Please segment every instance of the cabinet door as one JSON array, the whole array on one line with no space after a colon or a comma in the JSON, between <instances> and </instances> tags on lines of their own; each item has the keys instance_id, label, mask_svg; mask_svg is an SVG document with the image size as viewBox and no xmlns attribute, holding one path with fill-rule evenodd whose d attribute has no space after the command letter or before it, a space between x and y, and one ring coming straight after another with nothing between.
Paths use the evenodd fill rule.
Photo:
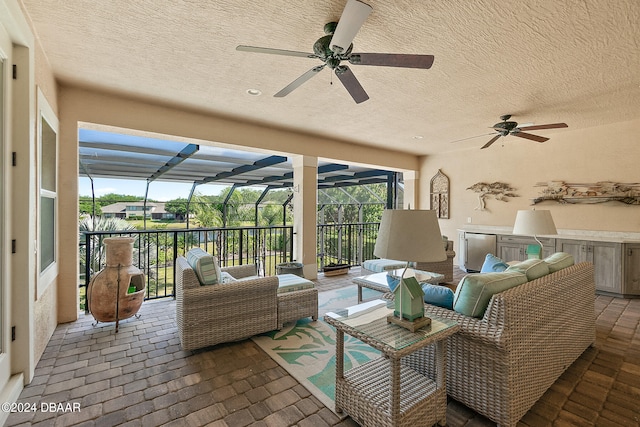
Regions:
<instances>
[{"instance_id":1,"label":"cabinet door","mask_svg":"<svg viewBox=\"0 0 640 427\"><path fill-rule=\"evenodd\" d=\"M628 295L640 295L640 245L634 244L628 244L624 246L626 250L625 263L625 270L623 288L623 294Z\"/></svg>"},{"instance_id":2,"label":"cabinet door","mask_svg":"<svg viewBox=\"0 0 640 427\"><path fill-rule=\"evenodd\" d=\"M588 256L587 249L587 242L578 240L572 240L556 239L556 251L569 253L573 256L576 263L590 260Z\"/></svg>"},{"instance_id":3,"label":"cabinet door","mask_svg":"<svg viewBox=\"0 0 640 427\"><path fill-rule=\"evenodd\" d=\"M551 245L544 244L543 248L543 252L542 257L543 259L552 255L556 252L555 245L555 241L554 244L549 244Z\"/></svg>"},{"instance_id":4,"label":"cabinet door","mask_svg":"<svg viewBox=\"0 0 640 427\"><path fill-rule=\"evenodd\" d=\"M587 251L594 265L595 273L595 279L596 289L605 292L622 293L621 275L622 263L622 243L600 242L589 242Z\"/></svg>"},{"instance_id":5,"label":"cabinet door","mask_svg":"<svg viewBox=\"0 0 640 427\"><path fill-rule=\"evenodd\" d=\"M522 261L526 259L525 251L526 247L520 244L506 243L498 243L498 257L506 262L515 261Z\"/></svg>"}]
</instances>

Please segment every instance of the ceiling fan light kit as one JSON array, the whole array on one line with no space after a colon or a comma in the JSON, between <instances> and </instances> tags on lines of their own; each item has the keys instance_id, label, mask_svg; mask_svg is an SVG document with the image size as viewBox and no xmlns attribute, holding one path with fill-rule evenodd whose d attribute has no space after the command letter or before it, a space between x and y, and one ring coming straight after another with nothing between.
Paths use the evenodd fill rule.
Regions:
<instances>
[{"instance_id":1,"label":"ceiling fan light kit","mask_svg":"<svg viewBox=\"0 0 640 427\"><path fill-rule=\"evenodd\" d=\"M320 59L324 64L313 67L274 95L276 97L284 97L317 74L327 66L331 68L356 103L361 103L370 98L349 67L340 63L346 61L353 65L364 65L427 69L432 66L434 59L433 55L391 54L381 53L352 53L353 46L352 41L372 11L372 7L358 0L348 0L339 21L325 24L324 31L326 35L318 39L313 46L313 53L240 45L236 47L238 51Z\"/></svg>"}]
</instances>

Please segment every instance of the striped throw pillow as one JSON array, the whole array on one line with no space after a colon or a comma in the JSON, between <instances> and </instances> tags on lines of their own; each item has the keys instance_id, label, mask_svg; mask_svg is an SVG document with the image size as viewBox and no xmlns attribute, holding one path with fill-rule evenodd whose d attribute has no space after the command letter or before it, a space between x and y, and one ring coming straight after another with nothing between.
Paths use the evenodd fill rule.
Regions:
<instances>
[{"instance_id":1,"label":"striped throw pillow","mask_svg":"<svg viewBox=\"0 0 640 427\"><path fill-rule=\"evenodd\" d=\"M212 285L220 282L221 273L217 257L211 255L200 248L192 248L187 254L187 260L189 264L195 272L199 280L201 285Z\"/></svg>"}]
</instances>

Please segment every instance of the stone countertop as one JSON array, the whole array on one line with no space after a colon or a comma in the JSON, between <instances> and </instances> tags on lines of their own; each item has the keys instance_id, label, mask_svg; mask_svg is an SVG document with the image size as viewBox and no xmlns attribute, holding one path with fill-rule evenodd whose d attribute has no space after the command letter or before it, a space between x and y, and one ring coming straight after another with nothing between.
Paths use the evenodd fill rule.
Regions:
<instances>
[{"instance_id":1,"label":"stone countertop","mask_svg":"<svg viewBox=\"0 0 640 427\"><path fill-rule=\"evenodd\" d=\"M549 237L559 239L584 240L608 242L623 243L640 243L640 232L612 231L584 230L559 229L557 235L546 235L537 237ZM512 235L513 227L501 226L479 225L468 225L457 229L460 231L475 233L508 235Z\"/></svg>"}]
</instances>

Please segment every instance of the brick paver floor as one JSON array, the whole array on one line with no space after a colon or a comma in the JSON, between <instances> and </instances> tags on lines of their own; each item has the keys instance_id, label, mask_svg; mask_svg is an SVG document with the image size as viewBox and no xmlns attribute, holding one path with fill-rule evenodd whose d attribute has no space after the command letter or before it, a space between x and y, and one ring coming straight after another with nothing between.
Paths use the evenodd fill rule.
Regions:
<instances>
[{"instance_id":1,"label":"brick paver floor","mask_svg":"<svg viewBox=\"0 0 640 427\"><path fill-rule=\"evenodd\" d=\"M320 402L250 340L225 344L193 352L181 351L175 325L175 300L146 301L140 310L141 318L122 321L117 335L112 324L92 325L93 317L82 315L78 321L58 326L37 366L34 379L23 391L18 402L37 405L37 412L11 413L5 426L231 426L357 426L349 417L342 420ZM523 418L519 426L640 426L640 299L626 299L598 296L596 300L597 346L587 350L557 381ZM447 414L449 426L493 426L491 422L455 401L449 401ZM316 284L321 291L352 284L351 279L360 274L359 268L353 268L348 275L325 278L321 275ZM463 272L456 270L456 279L460 278Z\"/></svg>"}]
</instances>

